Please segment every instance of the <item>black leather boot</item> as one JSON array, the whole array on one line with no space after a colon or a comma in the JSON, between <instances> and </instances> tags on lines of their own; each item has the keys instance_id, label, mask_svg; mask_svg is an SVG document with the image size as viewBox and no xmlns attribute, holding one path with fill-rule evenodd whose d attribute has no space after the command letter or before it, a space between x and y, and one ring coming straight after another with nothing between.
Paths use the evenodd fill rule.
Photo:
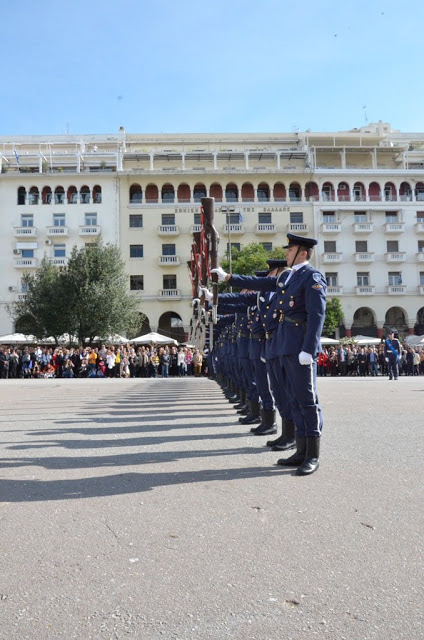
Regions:
<instances>
[{"instance_id":1,"label":"black leather boot","mask_svg":"<svg viewBox=\"0 0 424 640\"><path fill-rule=\"evenodd\" d=\"M277 462L278 465L285 466L295 466L297 467L302 464L305 459L306 453L307 440L306 437L296 436L296 451L293 455L286 459L279 459Z\"/></svg>"},{"instance_id":2,"label":"black leather boot","mask_svg":"<svg viewBox=\"0 0 424 640\"><path fill-rule=\"evenodd\" d=\"M235 409L242 409L246 404L246 392L243 388L241 391L240 400L241 401L236 404L234 406Z\"/></svg>"},{"instance_id":3,"label":"black leather boot","mask_svg":"<svg viewBox=\"0 0 424 640\"><path fill-rule=\"evenodd\" d=\"M288 419L283 419L283 429L281 439L274 443L271 447L273 451L283 451L295 448L296 444L295 437L295 426L293 421Z\"/></svg>"},{"instance_id":4,"label":"black leather boot","mask_svg":"<svg viewBox=\"0 0 424 640\"><path fill-rule=\"evenodd\" d=\"M320 437L306 437L307 444L306 449L306 456L303 462L297 470L296 474L301 476L313 474L319 467Z\"/></svg>"},{"instance_id":5,"label":"black leather boot","mask_svg":"<svg viewBox=\"0 0 424 640\"><path fill-rule=\"evenodd\" d=\"M262 407L260 410L260 417L261 421L257 427L252 427L250 430L251 433L255 433L257 431L263 426L264 422L264 411Z\"/></svg>"},{"instance_id":6,"label":"black leather boot","mask_svg":"<svg viewBox=\"0 0 424 640\"><path fill-rule=\"evenodd\" d=\"M263 420L261 424L253 433L254 435L259 436L275 434L277 432L277 428L275 420L275 410L263 410Z\"/></svg>"},{"instance_id":7,"label":"black leather boot","mask_svg":"<svg viewBox=\"0 0 424 640\"><path fill-rule=\"evenodd\" d=\"M244 417L238 419L241 424L256 424L261 422L260 411L261 406L259 402L253 402L249 401L249 413Z\"/></svg>"}]
</instances>

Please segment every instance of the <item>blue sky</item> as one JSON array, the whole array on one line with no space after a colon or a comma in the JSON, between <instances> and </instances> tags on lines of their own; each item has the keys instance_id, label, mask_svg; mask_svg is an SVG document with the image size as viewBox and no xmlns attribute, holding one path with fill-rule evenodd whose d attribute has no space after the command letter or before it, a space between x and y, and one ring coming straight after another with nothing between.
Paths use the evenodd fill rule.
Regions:
<instances>
[{"instance_id":1,"label":"blue sky","mask_svg":"<svg viewBox=\"0 0 424 640\"><path fill-rule=\"evenodd\" d=\"M84 0L63 1L1 0L0 5L2 60L0 99L0 135L114 133L123 125L128 132L148 133L193 132L272 132L345 130L382 120L403 131L424 131L424 98L422 36L424 1L412 0L405 4L394 0L344 0L333 1L249 0L179 0Z\"/></svg>"}]
</instances>

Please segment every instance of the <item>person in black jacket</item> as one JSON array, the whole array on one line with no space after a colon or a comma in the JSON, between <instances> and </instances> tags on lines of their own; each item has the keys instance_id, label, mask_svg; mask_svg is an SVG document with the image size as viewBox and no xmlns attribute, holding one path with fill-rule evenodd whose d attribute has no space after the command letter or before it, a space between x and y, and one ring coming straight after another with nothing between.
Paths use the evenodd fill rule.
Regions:
<instances>
[{"instance_id":1,"label":"person in black jacket","mask_svg":"<svg viewBox=\"0 0 424 640\"><path fill-rule=\"evenodd\" d=\"M401 346L397 336L394 329L391 329L385 341L385 356L388 366L389 380L397 380L399 375L399 364L401 352Z\"/></svg>"}]
</instances>

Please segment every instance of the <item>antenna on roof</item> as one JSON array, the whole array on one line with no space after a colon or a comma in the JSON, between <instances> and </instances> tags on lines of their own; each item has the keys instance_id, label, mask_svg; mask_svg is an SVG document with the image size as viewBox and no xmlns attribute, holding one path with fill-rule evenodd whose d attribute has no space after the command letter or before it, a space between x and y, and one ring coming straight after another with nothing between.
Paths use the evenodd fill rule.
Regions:
<instances>
[{"instance_id":1,"label":"antenna on roof","mask_svg":"<svg viewBox=\"0 0 424 640\"><path fill-rule=\"evenodd\" d=\"M366 105L362 107L362 108L364 112L365 125L369 124L368 123L368 121L366 109L367 108Z\"/></svg>"}]
</instances>

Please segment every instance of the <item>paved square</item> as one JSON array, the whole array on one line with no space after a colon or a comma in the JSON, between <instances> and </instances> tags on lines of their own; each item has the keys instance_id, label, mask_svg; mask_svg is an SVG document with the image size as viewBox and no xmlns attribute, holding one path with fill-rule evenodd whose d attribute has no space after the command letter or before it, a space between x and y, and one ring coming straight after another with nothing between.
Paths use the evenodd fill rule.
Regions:
<instances>
[{"instance_id":1,"label":"paved square","mask_svg":"<svg viewBox=\"0 0 424 640\"><path fill-rule=\"evenodd\" d=\"M266 438L251 437L215 383L206 379L106 380L50 380L0 381L1 421L0 517L1 553L0 584L0 639L7 640L158 638L188 640L218 639L256 640L328 638L352 640L414 640L423 637L422 518L424 377L388 379L321 379L318 386L325 419L320 470L311 477L300 478L274 464L279 456L264 447Z\"/></svg>"}]
</instances>

